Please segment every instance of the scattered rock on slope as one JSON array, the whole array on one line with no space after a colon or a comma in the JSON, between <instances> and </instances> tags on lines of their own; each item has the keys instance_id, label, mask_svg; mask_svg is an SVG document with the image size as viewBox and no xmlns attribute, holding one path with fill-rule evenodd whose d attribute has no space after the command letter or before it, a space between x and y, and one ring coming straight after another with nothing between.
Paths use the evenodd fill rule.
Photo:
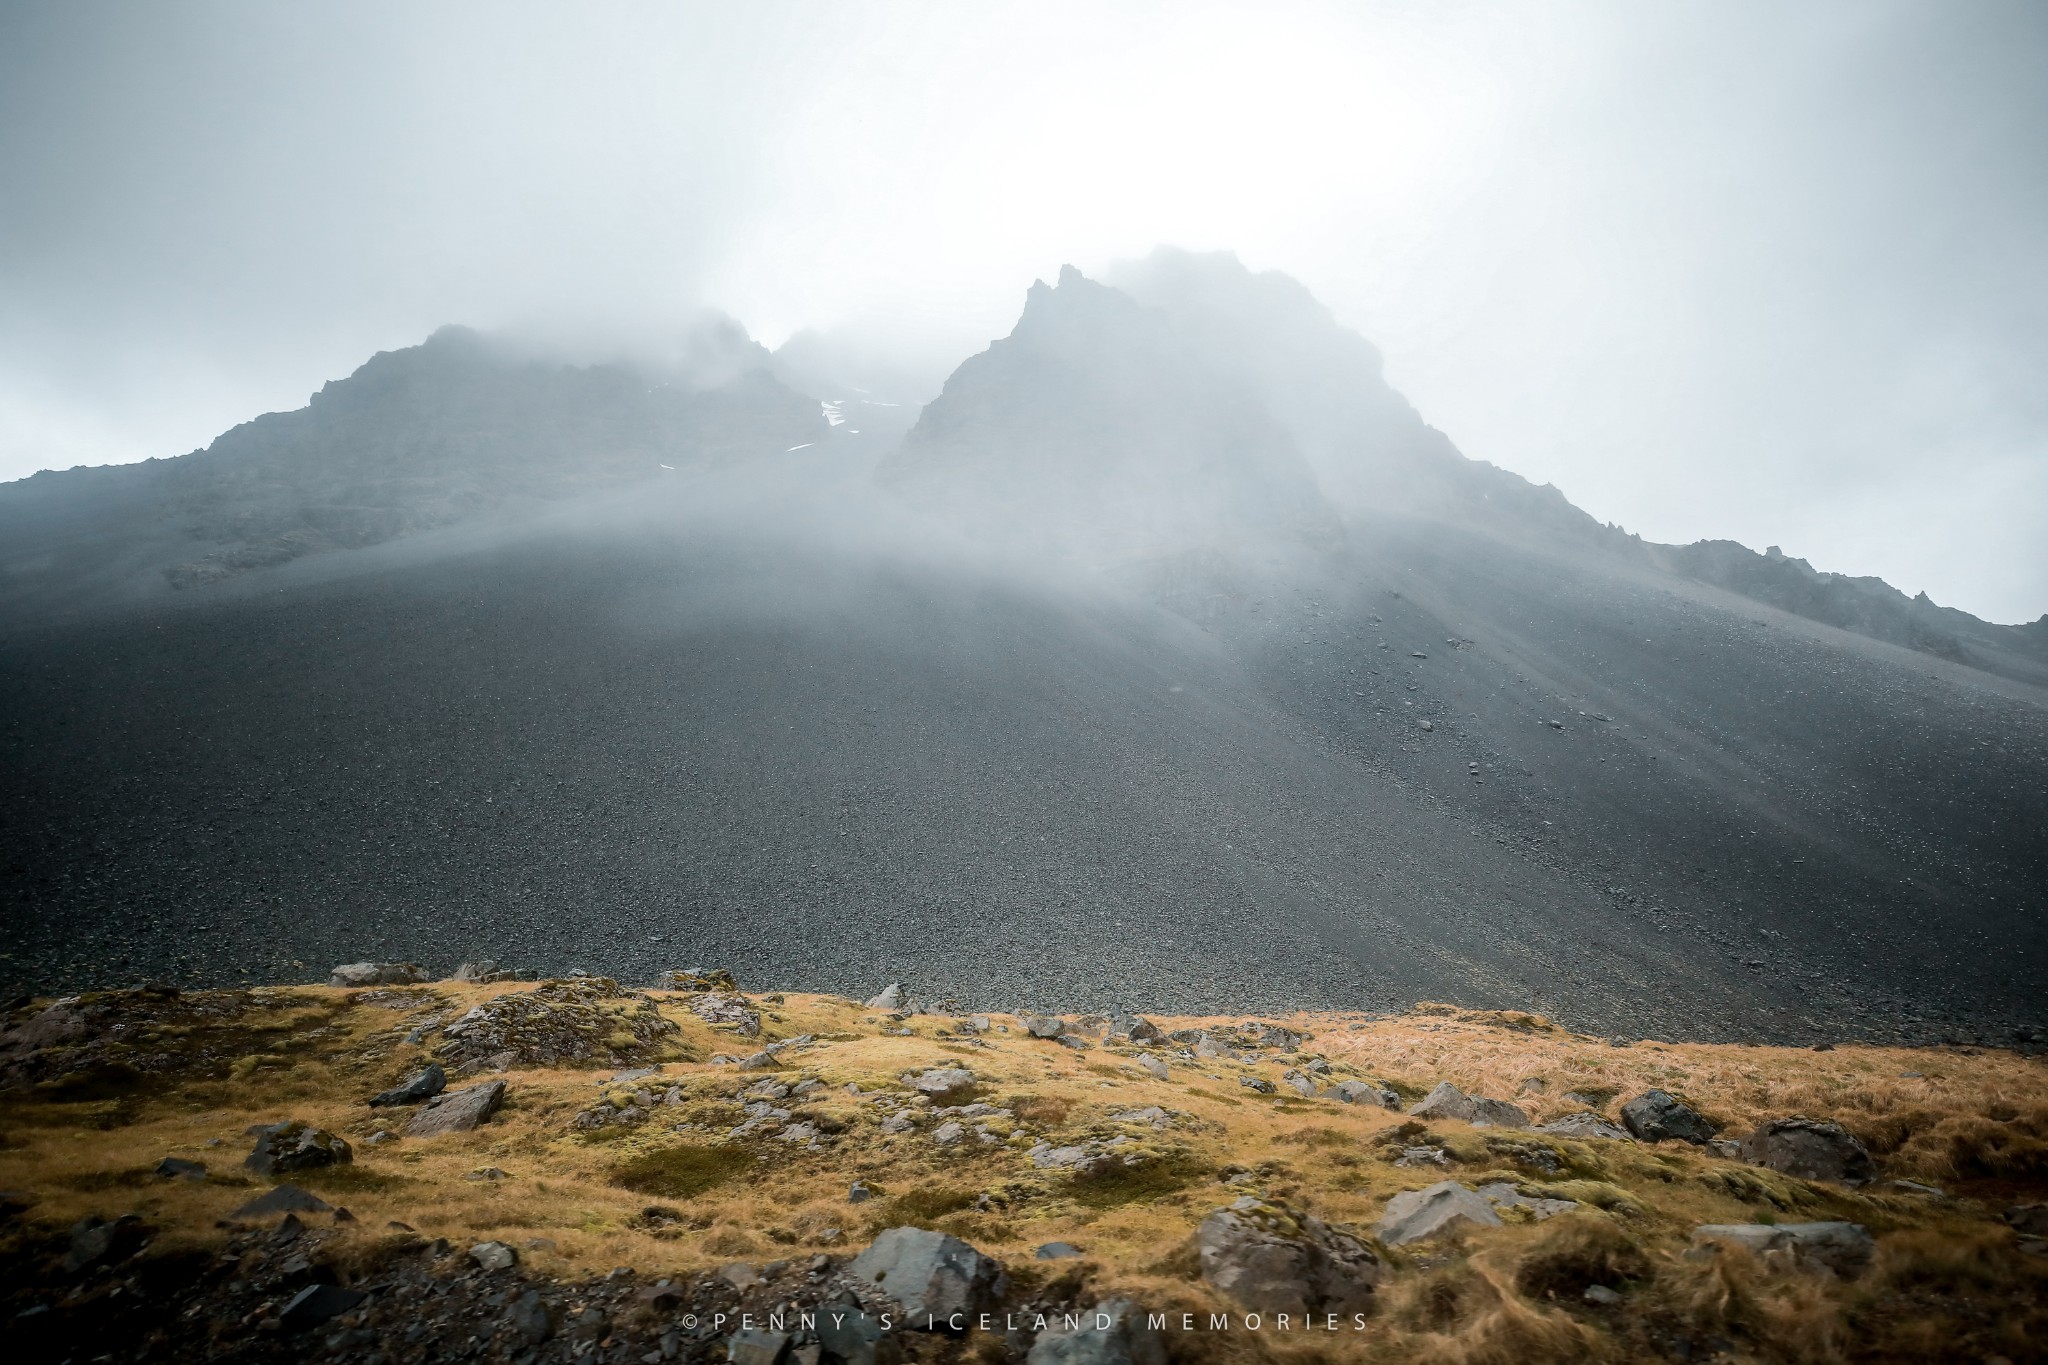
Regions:
<instances>
[{"instance_id":1,"label":"scattered rock on slope","mask_svg":"<svg viewBox=\"0 0 2048 1365\"><path fill-rule=\"evenodd\" d=\"M408 1105L421 1103L446 1089L446 1074L441 1066L431 1063L398 1085L371 1098L367 1103L373 1107Z\"/></svg>"}]
</instances>

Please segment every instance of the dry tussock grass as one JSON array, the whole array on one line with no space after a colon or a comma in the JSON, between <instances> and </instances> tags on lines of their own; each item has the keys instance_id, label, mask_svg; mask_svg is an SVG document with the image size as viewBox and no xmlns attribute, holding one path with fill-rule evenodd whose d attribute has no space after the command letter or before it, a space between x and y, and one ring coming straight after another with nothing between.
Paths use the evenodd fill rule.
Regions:
<instances>
[{"instance_id":1,"label":"dry tussock grass","mask_svg":"<svg viewBox=\"0 0 2048 1365\"><path fill-rule=\"evenodd\" d=\"M1684 1093L1733 1130L1789 1112L1838 1119L1864 1138L1891 1174L1930 1181L1967 1197L1949 1203L1815 1186L1678 1145L1552 1142L1558 1173L1521 1167L1493 1132L1331 1102L1255 1095L1237 1081L1254 1072L1276 1080L1288 1062L1176 1061L1166 1082L1102 1047L1080 1053L1026 1037L1010 1018L977 1049L931 1017L900 1038L851 1001L796 995L764 1008L769 1039L809 1032L824 1040L790 1067L825 1083L805 1107L849 1126L832 1147L814 1153L771 1141L721 1146L712 1132L674 1133L673 1122L737 1122L719 1092L756 1078L697 1062L671 1060L659 1084L683 1083L690 1101L642 1128L577 1133L569 1119L604 1093L597 1072L512 1071L506 1110L477 1132L369 1148L361 1139L404 1118L360 1104L422 1059L392 1031L402 1017L322 988L293 988L271 1002L257 1053L286 1061L78 1099L13 1097L0 1112L0 1187L33 1191L40 1236L85 1214L140 1210L160 1227L165 1251L212 1244L217 1220L267 1184L238 1174L247 1125L294 1117L335 1129L358 1143L355 1165L298 1178L357 1215L350 1254L371 1254L391 1219L451 1240L548 1238L554 1249L528 1255L536 1270L569 1276L629 1263L650 1274L688 1275L731 1261L843 1252L877 1229L909 1221L954 1232L1033 1275L1032 1248L1051 1239L1081 1244L1086 1292L1206 1315L1220 1306L1201 1283L1187 1238L1207 1212L1247 1189L1292 1200L1328 1221L1370 1228L1392 1194L1443 1179L1444 1171L1391 1166L1399 1147L1424 1135L1456 1154L1466 1184L1501 1178L1581 1202L1583 1210L1542 1225L1516 1223L1453 1247L1404 1256L1369 1332L1322 1338L1192 1333L1169 1338L1177 1361L1222 1365L1245 1361L1586 1362L1675 1359L1724 1341L1737 1358L1795 1361L2027 1358L2027 1342L2047 1337L2048 1262L2016 1253L2012 1235L1986 1219L2004 1199L2048 1186L2048 1069L2010 1054L1845 1046L1830 1052L1698 1044L1605 1045L1530 1015L1433 1009L1392 1020L1309 1014L1290 1019L1337 1068L1421 1092L1441 1080L1529 1107L1539 1121L1584 1107L1564 1095L1579 1089L1605 1109L1651 1086ZM1157 1104L1182 1116L1170 1132L1133 1131L1155 1161L1110 1181L1084 1182L1033 1170L1018 1149L942 1150L921 1133L882 1135L874 1111L844 1088L896 1089L905 1070L963 1060L1027 1133L1075 1142L1119 1133L1110 1113ZM1881 1236L1878 1262L1853 1286L1764 1266L1734 1253L1698 1262L1681 1255L1695 1223L1849 1217ZM676 1059L743 1050L669 997ZM208 1161L209 1182L159 1181L148 1172L166 1154ZM517 987L438 985L444 1015ZM1624 1289L1627 1310L1594 1310L1582 1298L1590 1283ZM864 1206L846 1200L855 1177L881 1192ZM486 1165L509 1173L503 1182L464 1179ZM1227 1021L1160 1018L1167 1029Z\"/></svg>"}]
</instances>

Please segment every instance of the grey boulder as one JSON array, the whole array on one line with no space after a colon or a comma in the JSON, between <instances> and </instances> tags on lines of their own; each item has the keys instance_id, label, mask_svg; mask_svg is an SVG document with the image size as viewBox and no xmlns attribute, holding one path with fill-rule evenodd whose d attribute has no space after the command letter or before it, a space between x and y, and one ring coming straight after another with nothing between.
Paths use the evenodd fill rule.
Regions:
<instances>
[{"instance_id":1,"label":"grey boulder","mask_svg":"<svg viewBox=\"0 0 2048 1365\"><path fill-rule=\"evenodd\" d=\"M891 983L876 995L865 1002L867 1008L892 1012L902 1009L906 998L905 987L900 983Z\"/></svg>"},{"instance_id":2,"label":"grey boulder","mask_svg":"<svg viewBox=\"0 0 2048 1365\"><path fill-rule=\"evenodd\" d=\"M1366 1311L1385 1269L1376 1253L1360 1238L1285 1206L1247 1196L1205 1217L1196 1234L1202 1277L1214 1290L1253 1312L1348 1313Z\"/></svg>"},{"instance_id":3,"label":"grey boulder","mask_svg":"<svg viewBox=\"0 0 2048 1365\"><path fill-rule=\"evenodd\" d=\"M1078 1325L1068 1330L1065 1324L1040 1336L1026 1356L1026 1365L1167 1365L1167 1355L1159 1334L1148 1325L1145 1314L1129 1300L1118 1299L1101 1302L1080 1317Z\"/></svg>"},{"instance_id":4,"label":"grey boulder","mask_svg":"<svg viewBox=\"0 0 2048 1365\"><path fill-rule=\"evenodd\" d=\"M494 1240L475 1244L470 1250L470 1258L484 1271L493 1271L510 1269L518 1264L518 1252L509 1245Z\"/></svg>"},{"instance_id":5,"label":"grey boulder","mask_svg":"<svg viewBox=\"0 0 2048 1365\"><path fill-rule=\"evenodd\" d=\"M993 1308L1007 1288L1007 1278L1000 1264L957 1238L921 1228L899 1227L886 1230L847 1267L850 1275L887 1295L912 1319L934 1318L942 1322L956 1314L974 1314Z\"/></svg>"},{"instance_id":6,"label":"grey boulder","mask_svg":"<svg viewBox=\"0 0 2048 1365\"><path fill-rule=\"evenodd\" d=\"M931 1068L907 1079L911 1088L940 1102L950 1102L971 1090L977 1079L969 1069L958 1067Z\"/></svg>"},{"instance_id":7,"label":"grey boulder","mask_svg":"<svg viewBox=\"0 0 2048 1365\"><path fill-rule=\"evenodd\" d=\"M1720 1129L1685 1101L1660 1089L1652 1089L1624 1104L1621 1109L1621 1118L1629 1133L1639 1140L1647 1142L1675 1139L1705 1146Z\"/></svg>"},{"instance_id":8,"label":"grey boulder","mask_svg":"<svg viewBox=\"0 0 2048 1365\"><path fill-rule=\"evenodd\" d=\"M1800 1179L1828 1181L1857 1186L1869 1183L1876 1175L1875 1164L1865 1146L1838 1123L1793 1117L1766 1122L1738 1144L1741 1159Z\"/></svg>"},{"instance_id":9,"label":"grey boulder","mask_svg":"<svg viewBox=\"0 0 2048 1365\"><path fill-rule=\"evenodd\" d=\"M506 1083L501 1080L492 1080L456 1091L444 1092L431 1098L414 1116L406 1130L408 1136L430 1136L475 1129L499 1107L506 1091Z\"/></svg>"},{"instance_id":10,"label":"grey boulder","mask_svg":"<svg viewBox=\"0 0 2048 1365\"><path fill-rule=\"evenodd\" d=\"M1458 1182L1447 1180L1417 1191L1404 1192L1390 1199L1376 1231L1381 1241L1391 1247L1435 1237L1466 1226L1501 1227L1503 1222L1488 1199Z\"/></svg>"},{"instance_id":11,"label":"grey boulder","mask_svg":"<svg viewBox=\"0 0 2048 1365\"><path fill-rule=\"evenodd\" d=\"M1346 1104L1368 1104L1398 1112L1401 1106L1400 1096L1394 1091L1371 1082L1356 1080L1344 1080L1331 1087L1328 1093Z\"/></svg>"}]
</instances>

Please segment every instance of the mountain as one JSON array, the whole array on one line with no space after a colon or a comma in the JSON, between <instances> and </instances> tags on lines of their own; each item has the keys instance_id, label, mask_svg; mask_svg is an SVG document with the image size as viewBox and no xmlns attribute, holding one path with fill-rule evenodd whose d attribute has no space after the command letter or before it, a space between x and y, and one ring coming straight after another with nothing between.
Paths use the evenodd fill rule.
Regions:
<instances>
[{"instance_id":1,"label":"mountain","mask_svg":"<svg viewBox=\"0 0 2048 1365\"><path fill-rule=\"evenodd\" d=\"M1556 493L1459 454L1385 386L1375 354L1291 283L1215 257L1166 256L1131 271L1126 291L1069 272L1030 291L1015 331L963 363L876 468L778 425L823 421L774 374L728 381L685 478L649 472L591 439L522 441L527 425L468 418L470 467L511 467L540 492L408 534L171 590L185 520L128 538L153 505L115 470L40 477L71 499L73 521L42 520L44 567L12 574L0 634L0 885L16 941L10 982L71 988L125 973L222 982L341 960L496 957L556 971L598 960L628 974L703 958L771 987L844 989L899 975L929 997L1080 1008L1394 1008L1421 999L1545 1009L1578 1027L1631 1036L2005 1038L2039 1027L2048 855L2048 701L2019 651L1910 649L1732 591L1703 567L1592 521ZM275 424L235 456L293 490L321 487L339 444L310 457ZM446 408L362 388L356 431L442 431ZM156 591L53 603L20 583L86 582L86 564L109 586L155 579ZM571 404L585 433L655 400L609 379L611 398ZM312 506L252 496L214 480L222 506ZM578 395L605 376L548 370Z\"/></svg>"},{"instance_id":2,"label":"mountain","mask_svg":"<svg viewBox=\"0 0 2048 1365\"><path fill-rule=\"evenodd\" d=\"M173 588L192 588L322 551L357 548L513 507L756 458L820 438L828 428L816 401L797 394L775 377L770 356L727 319L705 319L663 363L564 364L458 327L444 328L419 346L376 355L348 378L325 385L302 410L258 416L185 457L120 468L37 474L0 495L0 533L8 547L4 572L8 592L74 598L79 574L134 593L157 589L156 572Z\"/></svg>"}]
</instances>

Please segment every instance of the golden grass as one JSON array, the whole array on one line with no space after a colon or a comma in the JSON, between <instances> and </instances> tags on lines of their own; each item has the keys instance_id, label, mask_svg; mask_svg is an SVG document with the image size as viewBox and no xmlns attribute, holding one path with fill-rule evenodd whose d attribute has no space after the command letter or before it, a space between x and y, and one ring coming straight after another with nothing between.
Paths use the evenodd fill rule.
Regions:
<instances>
[{"instance_id":1,"label":"golden grass","mask_svg":"<svg viewBox=\"0 0 2048 1365\"><path fill-rule=\"evenodd\" d=\"M160 1225L163 1250L216 1243L215 1222L269 1183L241 1173L248 1125L297 1118L339 1131L357 1145L354 1164L295 1178L357 1215L349 1237L368 1249L395 1219L430 1237L551 1242L527 1258L538 1270L569 1276L630 1264L650 1274L687 1275L730 1261L844 1251L878 1228L909 1221L953 1231L1033 1275L1032 1248L1053 1239L1082 1246L1092 1293L1126 1292L1145 1304L1214 1306L1183 1248L1201 1217L1247 1188L1295 1202L1326 1220L1370 1228L1391 1195L1445 1177L1385 1159L1423 1129L1387 1110L1254 1094L1237 1080L1254 1072L1276 1081L1286 1062L1175 1061L1165 1082L1105 1047L1078 1052L1028 1037L1008 1015L975 1048L937 1017L915 1018L910 1038L881 1032L886 1021L832 996L788 995L768 1009L766 1039L743 1044L706 1026L675 995L653 993L681 1030L654 1090L681 1083L690 1098L639 1128L577 1132L570 1118L604 1098L603 1071L515 1070L504 1110L477 1132L370 1147L362 1139L407 1117L361 1104L427 1057L399 1040L406 1013L347 1002L347 992L307 986L263 993L264 1040L211 1072L170 1078L108 1075L6 1099L0 1119L0 1188L31 1191L39 1228L134 1209ZM1458 1180L1513 1179L1584 1206L1546 1225L1514 1223L1456 1246L1403 1256L1371 1332L1322 1341L1176 1336L1176 1360L1367 1358L1419 1362L1616 1361L1669 1358L1675 1342L1723 1339L1759 1360L2026 1358L2024 1330L2041 1331L2044 1267L1989 1217L2005 1201L2048 1185L2048 1066L2007 1053L1844 1046L1832 1051L1679 1043L1612 1047L1530 1016L1429 1007L1396 1020L1309 1013L1280 1021L1315 1036L1304 1050L1417 1095L1439 1081L1524 1105L1539 1121L1584 1107L1566 1092L1625 1098L1653 1086L1684 1093L1733 1131L1791 1112L1841 1120L1877 1152L1886 1172L1949 1187L1957 1201L1813 1186L1682 1146L1549 1142L1564 1169L1544 1176L1491 1143L1506 1135L1438 1121L1426 1130L1461 1159ZM1682 1256L1690 1226L1761 1218L1853 1218L1882 1238L1878 1264L1856 1285L1778 1274L1733 1255L1698 1263ZM925 1133L881 1134L874 1107L846 1088L901 1090L899 1073L943 1062L971 1065L983 1096L1014 1111L1016 1136L997 1148L938 1149ZM774 1141L719 1145L736 1116L721 1096L759 1076L688 1060L807 1032L821 1042L790 1057L786 1073L825 1083L795 1107L845 1130L817 1153ZM1152 1160L1090 1181L1032 1169L1022 1152L1038 1136L1067 1141L1128 1134ZM435 985L444 1017L519 986ZM149 1171L166 1154L207 1161L209 1182L159 1181ZM1166 1132L1112 1123L1110 1114L1154 1104L1183 1116ZM1592 1312L1581 1296L1589 1283L1628 1288L1628 1314ZM881 1194L863 1206L846 1198L857 1177ZM1159 1018L1167 1029L1226 1021ZM487 1165L507 1179L464 1179Z\"/></svg>"}]
</instances>

